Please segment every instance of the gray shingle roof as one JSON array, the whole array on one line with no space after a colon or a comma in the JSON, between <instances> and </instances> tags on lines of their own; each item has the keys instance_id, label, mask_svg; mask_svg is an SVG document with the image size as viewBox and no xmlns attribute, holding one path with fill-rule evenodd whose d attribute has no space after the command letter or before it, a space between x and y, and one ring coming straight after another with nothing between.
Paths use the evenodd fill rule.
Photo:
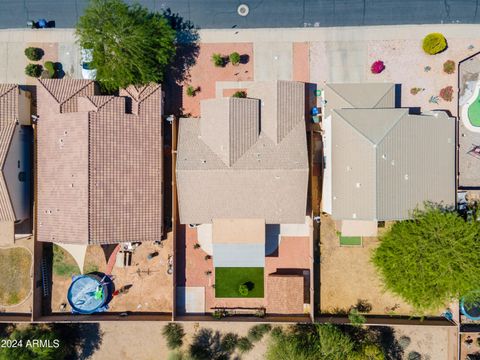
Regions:
<instances>
[{"instance_id":1,"label":"gray shingle roof","mask_svg":"<svg viewBox=\"0 0 480 360\"><path fill-rule=\"evenodd\" d=\"M330 115L332 110L336 109L351 108L395 108L395 84L391 83L346 83L344 84L327 84L325 88L325 96L327 103L325 106L325 112L324 116Z\"/></svg>"},{"instance_id":2,"label":"gray shingle roof","mask_svg":"<svg viewBox=\"0 0 480 360\"><path fill-rule=\"evenodd\" d=\"M455 121L443 112L420 115L410 115L406 109L342 109L333 111L332 123L332 214L335 219L382 220L395 220L408 218L412 210L423 205L424 201L441 202L450 205L454 204L455 198Z\"/></svg>"},{"instance_id":3,"label":"gray shingle roof","mask_svg":"<svg viewBox=\"0 0 480 360\"><path fill-rule=\"evenodd\" d=\"M260 127L260 134L248 149L241 147L243 154L228 166L212 149L215 145L206 145L218 139L217 144L225 139L251 139L251 135L258 127L248 120L249 127L236 125L230 129L244 134L233 134L230 138L211 130L211 139L204 141L201 124L205 119L180 119L176 169L181 223L211 223L213 218L262 218L267 223L303 223L305 217L308 180L308 163L304 115L304 83L293 82L293 93L277 89L290 89L290 82L279 81L272 83L259 83L249 90L249 94L264 94L262 98L261 118L256 119ZM270 114L268 110L271 104L287 110L283 114L289 114L288 118L283 115L276 119L284 124L276 125L265 131ZM224 107L222 120L228 122L230 111ZM253 99L236 99L242 102L252 103ZM229 99L220 101L221 104L229 104ZM244 144L251 141L242 140ZM289 132L283 132L290 127ZM271 128L277 129L272 133Z\"/></svg>"}]
</instances>

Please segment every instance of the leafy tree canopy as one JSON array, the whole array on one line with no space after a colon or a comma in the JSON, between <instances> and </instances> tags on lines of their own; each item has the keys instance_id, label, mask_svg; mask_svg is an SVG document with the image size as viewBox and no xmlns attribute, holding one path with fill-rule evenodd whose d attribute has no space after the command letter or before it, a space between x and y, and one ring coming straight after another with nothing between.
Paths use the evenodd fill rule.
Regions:
<instances>
[{"instance_id":1,"label":"leafy tree canopy","mask_svg":"<svg viewBox=\"0 0 480 360\"><path fill-rule=\"evenodd\" d=\"M172 59L175 53L175 33L164 16L155 12L150 12L139 4L129 5L120 0L92 0L79 20L76 31L81 47L85 49L93 49L93 56L92 67L97 70L96 78L105 89L111 91L131 85L142 85L154 82L158 83L162 81L165 69Z\"/></svg>"},{"instance_id":2,"label":"leafy tree canopy","mask_svg":"<svg viewBox=\"0 0 480 360\"><path fill-rule=\"evenodd\" d=\"M373 255L373 262L380 274L387 289L400 296L421 313L437 310L444 306L451 300L467 294L473 290L480 289L480 279L477 274L480 264L480 257L479 224L472 221L466 221L456 213L427 204L425 211L416 211L413 216L413 220L397 222L382 238L380 246L376 249Z\"/></svg>"},{"instance_id":3,"label":"leafy tree canopy","mask_svg":"<svg viewBox=\"0 0 480 360\"><path fill-rule=\"evenodd\" d=\"M59 341L60 335L47 326L37 326L35 325L24 328L15 328L10 334L9 339L15 341L15 344L21 344L21 346L8 346L0 348L0 360L9 360L13 359L20 360L28 360L32 359L43 360L60 360L65 358L66 354L66 348L62 341ZM32 343L33 340L41 341L42 345ZM58 340L58 347L53 343Z\"/></svg>"},{"instance_id":4,"label":"leafy tree canopy","mask_svg":"<svg viewBox=\"0 0 480 360\"><path fill-rule=\"evenodd\" d=\"M329 324L302 325L298 324L286 331L275 331L272 335L268 347L266 356L267 360L381 360L386 359L382 350L375 342L364 339L357 339L333 325Z\"/></svg>"}]
</instances>

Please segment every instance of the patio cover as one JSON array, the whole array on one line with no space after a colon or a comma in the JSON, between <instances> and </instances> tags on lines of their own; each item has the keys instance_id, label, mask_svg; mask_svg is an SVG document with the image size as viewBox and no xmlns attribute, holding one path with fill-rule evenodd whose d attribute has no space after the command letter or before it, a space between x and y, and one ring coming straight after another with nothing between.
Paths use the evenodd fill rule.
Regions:
<instances>
[{"instance_id":1,"label":"patio cover","mask_svg":"<svg viewBox=\"0 0 480 360\"><path fill-rule=\"evenodd\" d=\"M213 219L212 235L213 251L213 261L215 267L264 267L265 263L265 229L266 225L264 219Z\"/></svg>"},{"instance_id":2,"label":"patio cover","mask_svg":"<svg viewBox=\"0 0 480 360\"><path fill-rule=\"evenodd\" d=\"M378 225L377 221L371 221L349 220L343 220L341 223L341 230L342 236L355 236L376 237L377 235Z\"/></svg>"}]
</instances>

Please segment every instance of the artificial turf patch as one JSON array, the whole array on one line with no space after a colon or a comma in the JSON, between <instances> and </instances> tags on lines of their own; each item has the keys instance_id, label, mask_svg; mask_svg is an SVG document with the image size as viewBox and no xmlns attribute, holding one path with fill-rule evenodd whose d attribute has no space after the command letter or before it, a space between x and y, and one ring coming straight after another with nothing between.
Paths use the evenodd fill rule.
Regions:
<instances>
[{"instance_id":1,"label":"artificial turf patch","mask_svg":"<svg viewBox=\"0 0 480 360\"><path fill-rule=\"evenodd\" d=\"M362 245L362 239L361 237L353 236L340 236L340 245L343 246L358 246Z\"/></svg>"},{"instance_id":2,"label":"artificial turf patch","mask_svg":"<svg viewBox=\"0 0 480 360\"><path fill-rule=\"evenodd\" d=\"M264 267L215 267L215 298L264 298ZM239 295L239 287L243 284L248 284L251 288L246 296Z\"/></svg>"}]
</instances>

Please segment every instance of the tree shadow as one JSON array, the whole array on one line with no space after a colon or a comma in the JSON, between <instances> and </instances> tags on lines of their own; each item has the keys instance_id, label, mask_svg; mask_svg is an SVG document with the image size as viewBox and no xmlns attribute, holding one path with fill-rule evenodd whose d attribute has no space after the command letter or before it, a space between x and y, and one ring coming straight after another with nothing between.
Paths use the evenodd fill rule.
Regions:
<instances>
[{"instance_id":1,"label":"tree shadow","mask_svg":"<svg viewBox=\"0 0 480 360\"><path fill-rule=\"evenodd\" d=\"M59 62L55 62L54 65L55 73L54 77L58 79L62 79L65 75L65 73L63 69L63 65Z\"/></svg>"},{"instance_id":2,"label":"tree shadow","mask_svg":"<svg viewBox=\"0 0 480 360\"><path fill-rule=\"evenodd\" d=\"M177 13L173 13L169 7L163 11L163 15L168 21L170 25L176 32L176 53L171 64L167 67L164 86L169 95L165 100L165 114L171 114L180 115L179 111L182 107L182 84L190 79L190 68L195 65L200 49L198 44L199 40L198 30L191 21L185 20Z\"/></svg>"},{"instance_id":3,"label":"tree shadow","mask_svg":"<svg viewBox=\"0 0 480 360\"><path fill-rule=\"evenodd\" d=\"M82 360L90 358L101 346L102 342L103 334L98 323L78 323L64 324L56 323L51 326L61 338L60 340L67 348L67 355L64 359L73 360Z\"/></svg>"},{"instance_id":4,"label":"tree shadow","mask_svg":"<svg viewBox=\"0 0 480 360\"><path fill-rule=\"evenodd\" d=\"M250 58L248 54L244 54L240 56L240 63L243 64L247 64L249 62Z\"/></svg>"},{"instance_id":5,"label":"tree shadow","mask_svg":"<svg viewBox=\"0 0 480 360\"><path fill-rule=\"evenodd\" d=\"M190 354L193 359L204 360L229 360L234 348L225 346L224 336L221 335L219 331L214 331L211 329L202 328L194 337L190 347Z\"/></svg>"},{"instance_id":6,"label":"tree shadow","mask_svg":"<svg viewBox=\"0 0 480 360\"><path fill-rule=\"evenodd\" d=\"M387 359L395 360L399 359L403 359L404 354L404 350L400 345L395 335L395 330L390 327L376 327L371 329L372 334L376 337L377 343L381 346Z\"/></svg>"}]
</instances>

